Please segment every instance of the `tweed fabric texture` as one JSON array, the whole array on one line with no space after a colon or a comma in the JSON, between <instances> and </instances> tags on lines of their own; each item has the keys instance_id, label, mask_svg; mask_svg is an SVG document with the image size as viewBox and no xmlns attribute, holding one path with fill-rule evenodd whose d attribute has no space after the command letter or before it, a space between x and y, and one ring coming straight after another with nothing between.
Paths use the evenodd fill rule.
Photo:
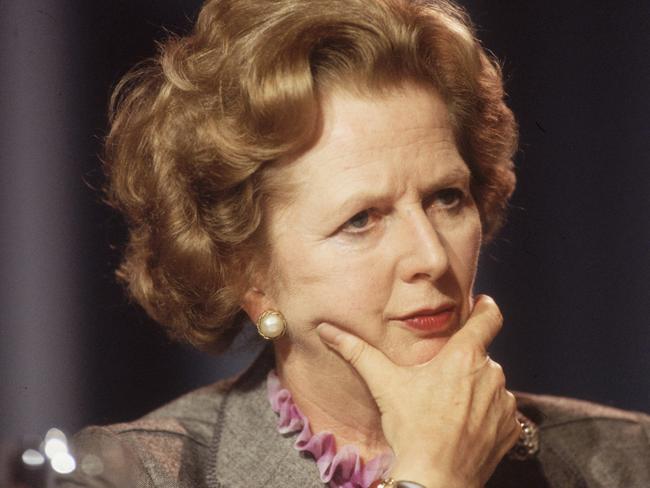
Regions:
<instances>
[{"instance_id":1,"label":"tweed fabric texture","mask_svg":"<svg viewBox=\"0 0 650 488\"><path fill-rule=\"evenodd\" d=\"M100 487L139 488L323 488L315 461L293 449L295 434L283 436L276 431L277 416L269 406L265 384L268 371L274 366L272 352L267 348L248 370L238 377L194 391L134 422L84 429L74 437L74 451L80 467L89 455L101 459L103 471L88 473L79 468L70 475L61 477L56 481L59 488ZM525 461L503 460L488 483L487 488L650 488L650 416L637 412L629 412L572 399L517 393L518 409L539 426L540 450L536 458Z\"/></svg>"}]
</instances>

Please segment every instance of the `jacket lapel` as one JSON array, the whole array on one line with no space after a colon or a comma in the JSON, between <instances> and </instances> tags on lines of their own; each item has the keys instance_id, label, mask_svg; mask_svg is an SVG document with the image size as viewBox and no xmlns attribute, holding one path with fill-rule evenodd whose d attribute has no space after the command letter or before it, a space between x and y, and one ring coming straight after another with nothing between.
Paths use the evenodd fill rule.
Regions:
<instances>
[{"instance_id":1,"label":"jacket lapel","mask_svg":"<svg viewBox=\"0 0 650 488\"><path fill-rule=\"evenodd\" d=\"M319 479L318 469L314 460L299 453L293 446L295 435L283 436L277 430L277 416L272 410L268 400L266 389L266 376L274 364L272 350L268 347L247 371L237 380L224 397L217 422L212 444L211 454L213 465L210 470L209 485L213 487L234 488L285 488L289 486L298 486L306 488L322 488L323 484Z\"/></svg>"}]
</instances>

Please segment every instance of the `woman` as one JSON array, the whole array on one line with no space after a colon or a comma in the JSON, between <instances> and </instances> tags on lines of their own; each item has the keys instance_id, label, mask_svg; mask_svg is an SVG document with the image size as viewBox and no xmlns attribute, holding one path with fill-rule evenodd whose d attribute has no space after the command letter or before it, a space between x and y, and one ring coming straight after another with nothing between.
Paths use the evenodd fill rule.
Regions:
<instances>
[{"instance_id":1,"label":"woman","mask_svg":"<svg viewBox=\"0 0 650 488\"><path fill-rule=\"evenodd\" d=\"M192 36L167 41L156 61L131 73L117 88L106 149L110 200L130 221L130 243L119 274L137 301L174 336L208 350L223 350L250 320L271 345L241 377L194 392L133 423L84 430L76 439L77 470L61 485L163 487L339 486L343 487L644 486L650 484L649 418L568 400L512 394L506 390L504 372L485 353L501 324L499 309L490 298L471 296L480 246L497 232L514 185L512 158L516 143L516 126L504 103L500 71L473 36L467 17L451 3L401 0L213 1L205 3Z\"/></svg>"}]
</instances>

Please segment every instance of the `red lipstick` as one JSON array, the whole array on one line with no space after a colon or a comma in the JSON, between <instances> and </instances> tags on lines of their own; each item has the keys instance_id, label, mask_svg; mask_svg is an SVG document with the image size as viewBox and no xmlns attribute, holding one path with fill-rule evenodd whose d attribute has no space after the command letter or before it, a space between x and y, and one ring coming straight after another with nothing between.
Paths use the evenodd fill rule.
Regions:
<instances>
[{"instance_id":1,"label":"red lipstick","mask_svg":"<svg viewBox=\"0 0 650 488\"><path fill-rule=\"evenodd\" d=\"M441 332L450 327L455 308L452 306L446 306L448 307L439 308L435 310L422 310L400 319L402 321L409 327L418 331L435 332Z\"/></svg>"}]
</instances>

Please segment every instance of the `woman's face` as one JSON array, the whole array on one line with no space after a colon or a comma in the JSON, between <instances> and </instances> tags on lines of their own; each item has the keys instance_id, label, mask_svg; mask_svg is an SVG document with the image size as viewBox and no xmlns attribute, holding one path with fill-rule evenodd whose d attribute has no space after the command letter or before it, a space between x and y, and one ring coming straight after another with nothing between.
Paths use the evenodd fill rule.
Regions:
<instances>
[{"instance_id":1,"label":"woman's face","mask_svg":"<svg viewBox=\"0 0 650 488\"><path fill-rule=\"evenodd\" d=\"M287 204L271 210L268 221L272 255L272 270L263 288L263 308L275 308L284 314L290 327L287 341L304 352L316 353L324 348L314 329L325 321L353 332L388 355L394 362L404 365L417 364L430 360L468 317L481 238L481 226L477 209L469 191L470 173L455 144L447 108L436 92L409 85L381 95L364 98L342 91L332 91L323 98L323 131L315 144L297 158L273 169L275 177L288 184Z\"/></svg>"}]
</instances>

